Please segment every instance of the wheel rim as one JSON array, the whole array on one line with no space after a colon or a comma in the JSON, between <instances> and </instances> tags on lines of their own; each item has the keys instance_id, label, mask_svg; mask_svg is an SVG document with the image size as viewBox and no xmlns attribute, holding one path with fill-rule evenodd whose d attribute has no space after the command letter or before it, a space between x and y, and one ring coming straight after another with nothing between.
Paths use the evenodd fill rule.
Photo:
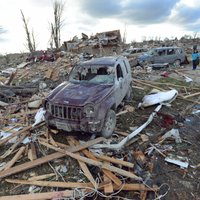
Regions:
<instances>
[{"instance_id":1,"label":"wheel rim","mask_svg":"<svg viewBox=\"0 0 200 200\"><path fill-rule=\"evenodd\" d=\"M176 60L175 63L176 66L180 66L180 60Z\"/></svg>"},{"instance_id":2,"label":"wheel rim","mask_svg":"<svg viewBox=\"0 0 200 200\"><path fill-rule=\"evenodd\" d=\"M112 131L113 131L113 130L115 126L115 121L110 115L107 119L107 120L105 124L105 130L109 132Z\"/></svg>"}]
</instances>

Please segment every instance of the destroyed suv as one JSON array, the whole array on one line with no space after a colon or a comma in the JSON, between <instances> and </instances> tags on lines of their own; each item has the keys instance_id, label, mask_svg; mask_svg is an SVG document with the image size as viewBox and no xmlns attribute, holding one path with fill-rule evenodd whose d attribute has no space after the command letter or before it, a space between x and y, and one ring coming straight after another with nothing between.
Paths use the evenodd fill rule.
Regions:
<instances>
[{"instance_id":1,"label":"destroyed suv","mask_svg":"<svg viewBox=\"0 0 200 200\"><path fill-rule=\"evenodd\" d=\"M156 47L158 48L153 48L151 49L147 52L140 56L139 55L138 62L141 66L143 66L149 63L153 64L158 63L166 63L173 64L176 66L180 66L181 63L184 63L187 58L185 53L183 49L179 47Z\"/></svg>"},{"instance_id":2,"label":"destroyed suv","mask_svg":"<svg viewBox=\"0 0 200 200\"><path fill-rule=\"evenodd\" d=\"M44 107L46 111L45 120L48 127L53 129L64 130L68 132L74 131L78 131L92 133L99 133L106 138L110 137L114 130L116 123L116 110L123 100L128 100L131 98L132 90L132 81L130 65L126 57L121 56L117 57L113 56L109 57L94 58L88 61L85 61L74 67L70 73L67 81L58 86L49 94L44 103Z\"/></svg>"}]
</instances>

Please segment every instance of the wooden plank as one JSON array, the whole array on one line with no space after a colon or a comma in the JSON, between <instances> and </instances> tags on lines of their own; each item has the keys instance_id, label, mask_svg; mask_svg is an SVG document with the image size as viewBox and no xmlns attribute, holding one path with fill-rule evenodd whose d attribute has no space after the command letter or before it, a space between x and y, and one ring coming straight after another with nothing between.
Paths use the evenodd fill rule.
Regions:
<instances>
[{"instance_id":1,"label":"wooden plank","mask_svg":"<svg viewBox=\"0 0 200 200\"><path fill-rule=\"evenodd\" d=\"M104 182L108 182L108 183L104 188L104 192L105 194L112 193L114 192L113 185L111 179L109 179L104 173L103 176ZM108 162L107 164L109 164Z\"/></svg>"},{"instance_id":2,"label":"wooden plank","mask_svg":"<svg viewBox=\"0 0 200 200\"><path fill-rule=\"evenodd\" d=\"M17 132L12 129L16 128L16 125L13 126L9 128L10 127L4 127L1 129L2 131L11 132L12 133L13 132Z\"/></svg>"},{"instance_id":3,"label":"wooden plank","mask_svg":"<svg viewBox=\"0 0 200 200\"><path fill-rule=\"evenodd\" d=\"M35 185L43 187L51 187L68 188L83 188L90 187L94 188L93 187L92 183L87 183L71 182L65 182L49 181L32 181L26 180L10 179L5 179L6 182L13 183L29 185Z\"/></svg>"},{"instance_id":4,"label":"wooden plank","mask_svg":"<svg viewBox=\"0 0 200 200\"><path fill-rule=\"evenodd\" d=\"M60 70L56 68L54 68L51 79L54 81L58 80L59 76Z\"/></svg>"},{"instance_id":5,"label":"wooden plank","mask_svg":"<svg viewBox=\"0 0 200 200\"><path fill-rule=\"evenodd\" d=\"M54 68L49 68L45 75L45 79L46 78L50 79L52 75Z\"/></svg>"},{"instance_id":6,"label":"wooden plank","mask_svg":"<svg viewBox=\"0 0 200 200\"><path fill-rule=\"evenodd\" d=\"M37 155L35 146L33 142L30 144L31 149L30 147L32 154L32 156L33 160L37 159Z\"/></svg>"},{"instance_id":7,"label":"wooden plank","mask_svg":"<svg viewBox=\"0 0 200 200\"><path fill-rule=\"evenodd\" d=\"M53 199L63 199L69 197L73 197L74 193L74 191L72 190L64 190L66 191L52 192L37 193L33 194L24 194L18 195L6 196L2 196L1 195L0 200L34 200L38 199L36 200Z\"/></svg>"},{"instance_id":8,"label":"wooden plank","mask_svg":"<svg viewBox=\"0 0 200 200\"><path fill-rule=\"evenodd\" d=\"M67 188L80 188L93 187L92 183L87 183L69 182L65 182L47 181L30 181L26 180L10 179L8 179L4 180L10 183L14 183L28 185L35 185L43 187L50 187ZM124 184L123 187L119 186L113 185L113 189L116 190L136 191L154 191L154 192L159 190L159 187L155 186L151 187L146 187L145 185L141 184ZM99 185L98 189L102 189L106 186L105 185L110 184L108 183L105 184L104 181L103 183ZM102 185L103 187L100 186Z\"/></svg>"},{"instance_id":9,"label":"wooden plank","mask_svg":"<svg viewBox=\"0 0 200 200\"><path fill-rule=\"evenodd\" d=\"M56 143L51 134L51 132L48 132L49 138L50 143L55 146L58 147L57 143Z\"/></svg>"},{"instance_id":10,"label":"wooden plank","mask_svg":"<svg viewBox=\"0 0 200 200\"><path fill-rule=\"evenodd\" d=\"M40 158L33 161L28 162L17 166L9 169L2 172L0 172L0 178L3 178L8 176L34 167L45 163L51 161L55 159L61 158L66 156L65 154L58 152L51 154ZM68 150L68 151L72 152L76 152L84 149L88 147L101 142L105 140L105 138L100 137L98 138L84 143L84 144L77 146L73 147L69 147Z\"/></svg>"},{"instance_id":11,"label":"wooden plank","mask_svg":"<svg viewBox=\"0 0 200 200\"><path fill-rule=\"evenodd\" d=\"M140 199L142 200L146 200L147 196L147 191L141 191L140 194Z\"/></svg>"},{"instance_id":12,"label":"wooden plank","mask_svg":"<svg viewBox=\"0 0 200 200\"><path fill-rule=\"evenodd\" d=\"M119 134L126 137L130 134L125 132L119 131L115 131L115 133Z\"/></svg>"},{"instance_id":13,"label":"wooden plank","mask_svg":"<svg viewBox=\"0 0 200 200\"><path fill-rule=\"evenodd\" d=\"M195 96L200 95L200 92L196 92L198 93L194 93L183 97L184 98L194 97Z\"/></svg>"},{"instance_id":14,"label":"wooden plank","mask_svg":"<svg viewBox=\"0 0 200 200\"><path fill-rule=\"evenodd\" d=\"M8 137L0 141L0 145L4 144L5 143L10 140L10 139L23 133L31 129L32 127L32 125L31 125L29 126L28 126L21 130L14 133Z\"/></svg>"},{"instance_id":15,"label":"wooden plank","mask_svg":"<svg viewBox=\"0 0 200 200\"><path fill-rule=\"evenodd\" d=\"M159 189L160 188L156 186L150 187L146 187L145 185L141 184L133 183L135 184L124 184L122 188L118 186L114 185L114 190L120 190L135 191L158 191Z\"/></svg>"},{"instance_id":16,"label":"wooden plank","mask_svg":"<svg viewBox=\"0 0 200 200\"><path fill-rule=\"evenodd\" d=\"M91 160L93 159L86 158L82 156L76 155L73 153L66 151L65 150L65 154L73 158L87 163L101 168L109 170L113 172L115 172L123 176L125 176L129 178L136 179L134 180L142 181L142 178L137 176L136 175L132 173L116 167L110 165L105 163L100 163L102 162Z\"/></svg>"},{"instance_id":17,"label":"wooden plank","mask_svg":"<svg viewBox=\"0 0 200 200\"><path fill-rule=\"evenodd\" d=\"M18 136L20 138L17 138L17 140L4 154L0 156L0 160L5 158L11 154L20 143L21 145L21 143L27 135L29 132L23 132L22 134Z\"/></svg>"},{"instance_id":18,"label":"wooden plank","mask_svg":"<svg viewBox=\"0 0 200 200\"><path fill-rule=\"evenodd\" d=\"M110 171L105 169L102 169L103 173L118 186L121 186L122 185L122 181L114 174ZM98 160L91 152L86 149L85 149L81 151L83 152L83 154L89 158L93 160L98 161ZM75 145L78 145L79 143L78 141L71 137L67 137L68 139L73 141Z\"/></svg>"},{"instance_id":19,"label":"wooden plank","mask_svg":"<svg viewBox=\"0 0 200 200\"><path fill-rule=\"evenodd\" d=\"M103 155L97 155L95 156L101 160L107 161L112 163L121 165L126 167L133 168L134 166L134 164L132 163L117 159L113 158L114 157L110 157Z\"/></svg>"},{"instance_id":20,"label":"wooden plank","mask_svg":"<svg viewBox=\"0 0 200 200\"><path fill-rule=\"evenodd\" d=\"M42 143L46 146L55 150L62 153L67 155L75 159L92 165L96 166L100 168L106 169L110 171L115 172L123 176L125 176L129 178L136 179L134 180L142 181L142 178L137 176L136 175L132 173L116 167L106 164L105 164L101 162L90 159L79 155L77 155L68 151L58 148L55 147L49 144L46 144Z\"/></svg>"},{"instance_id":21,"label":"wooden plank","mask_svg":"<svg viewBox=\"0 0 200 200\"><path fill-rule=\"evenodd\" d=\"M39 176L35 176L28 179L30 181L36 181L45 179L50 178L53 176L55 176L55 173L50 173L52 174L44 174Z\"/></svg>"},{"instance_id":22,"label":"wooden plank","mask_svg":"<svg viewBox=\"0 0 200 200\"><path fill-rule=\"evenodd\" d=\"M103 173L110 179L118 186L121 186L122 184L122 182L115 174L108 170L104 169L102 169ZM86 150L82 150L83 153L89 158L93 160L98 161L98 159L89 151L85 149Z\"/></svg>"},{"instance_id":23,"label":"wooden plank","mask_svg":"<svg viewBox=\"0 0 200 200\"><path fill-rule=\"evenodd\" d=\"M23 153L25 149L25 146L22 146L12 159L6 164L4 170L6 170L12 167L15 163L20 157Z\"/></svg>"},{"instance_id":24,"label":"wooden plank","mask_svg":"<svg viewBox=\"0 0 200 200\"><path fill-rule=\"evenodd\" d=\"M33 161L33 157L31 149L29 147L28 152L28 159L32 161Z\"/></svg>"},{"instance_id":25,"label":"wooden plank","mask_svg":"<svg viewBox=\"0 0 200 200\"><path fill-rule=\"evenodd\" d=\"M84 162L80 161L78 161L79 164L81 168L84 173L84 174L93 185L95 187L97 184L92 175L87 166ZM70 145L71 146L75 145L74 144L72 141L68 140L68 142ZM75 154L79 155L81 154L77 153Z\"/></svg>"}]
</instances>

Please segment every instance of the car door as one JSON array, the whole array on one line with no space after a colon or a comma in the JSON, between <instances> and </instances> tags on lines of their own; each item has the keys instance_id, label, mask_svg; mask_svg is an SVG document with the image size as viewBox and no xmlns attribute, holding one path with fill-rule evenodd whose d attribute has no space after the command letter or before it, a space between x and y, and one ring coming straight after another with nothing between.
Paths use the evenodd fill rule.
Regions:
<instances>
[{"instance_id":1,"label":"car door","mask_svg":"<svg viewBox=\"0 0 200 200\"><path fill-rule=\"evenodd\" d=\"M117 63L115 67L115 92L116 106L118 106L122 101L125 95L126 94L124 94L126 90L125 85L125 79L122 67L120 63Z\"/></svg>"},{"instance_id":2,"label":"car door","mask_svg":"<svg viewBox=\"0 0 200 200\"><path fill-rule=\"evenodd\" d=\"M154 56L154 63L163 63L167 62L166 59L167 61L166 49L158 49L155 55Z\"/></svg>"}]
</instances>

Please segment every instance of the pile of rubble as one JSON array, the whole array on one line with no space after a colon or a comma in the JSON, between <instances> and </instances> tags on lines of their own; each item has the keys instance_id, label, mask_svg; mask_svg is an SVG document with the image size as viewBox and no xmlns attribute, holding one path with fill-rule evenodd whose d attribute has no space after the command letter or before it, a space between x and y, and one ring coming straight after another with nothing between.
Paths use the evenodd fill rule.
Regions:
<instances>
[{"instance_id":1,"label":"pile of rubble","mask_svg":"<svg viewBox=\"0 0 200 200\"><path fill-rule=\"evenodd\" d=\"M128 105L124 106L117 114L117 128L111 139L107 140L101 137L95 139L92 135L74 133L69 135L61 131L49 130L42 120L37 122L36 113L41 110L43 100L47 94L67 77L70 70L77 61L77 57L72 58L66 56L51 62L33 63L27 62L19 64L14 68L10 67L1 70L0 79L1 83L0 88L0 145L1 149L0 162L0 176L1 182L0 199L11 199L15 198L26 199L62 199L66 198L73 199L99 198L128 199L172 199L181 194L180 188L184 187L190 191L181 192L188 198L198 198L199 192L199 158L197 154L199 149L198 140L193 148L193 143L199 136L199 131L187 129L184 121L191 120L194 118L185 118L192 109L192 115L199 119L198 112L200 90L192 81L186 82L190 76L182 69L168 69L163 77L163 72L150 70L143 68L133 70L133 101ZM151 76L156 76L163 80L169 78L170 74L175 74L186 83L180 84L169 82L152 81ZM172 182L179 176L179 185ZM151 93L147 94L149 88L154 89ZM191 131L190 136L186 135L186 131ZM170 103L172 107L168 107Z\"/></svg>"}]
</instances>

